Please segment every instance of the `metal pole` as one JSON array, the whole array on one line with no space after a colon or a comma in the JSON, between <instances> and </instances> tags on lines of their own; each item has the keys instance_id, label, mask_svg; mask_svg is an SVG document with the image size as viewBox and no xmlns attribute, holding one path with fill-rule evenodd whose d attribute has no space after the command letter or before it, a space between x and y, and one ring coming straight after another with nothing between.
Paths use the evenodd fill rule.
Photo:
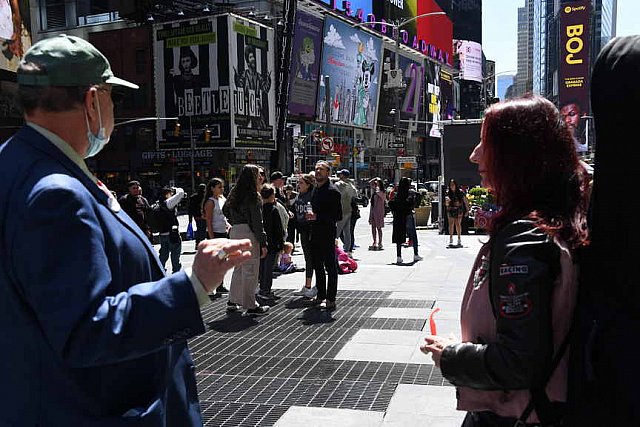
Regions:
<instances>
[{"instance_id":1,"label":"metal pole","mask_svg":"<svg viewBox=\"0 0 640 427\"><path fill-rule=\"evenodd\" d=\"M440 131L440 171L441 173L439 181L438 190L438 196L439 200L438 205L438 218L439 232L442 233L444 229L444 222L443 215L444 211L443 202L444 202L442 189L445 182L444 175L444 149L443 145L444 141L443 137L444 131L444 126L441 126Z\"/></svg>"},{"instance_id":2,"label":"metal pole","mask_svg":"<svg viewBox=\"0 0 640 427\"><path fill-rule=\"evenodd\" d=\"M195 169L194 165L195 149L195 142L193 137L192 120L190 115L189 117L190 140L190 158L191 180L191 189L193 194L195 191Z\"/></svg>"},{"instance_id":3,"label":"metal pole","mask_svg":"<svg viewBox=\"0 0 640 427\"><path fill-rule=\"evenodd\" d=\"M328 135L331 120L330 116L331 112L331 97L330 82L330 78L329 74L324 76L325 92L325 107L326 131Z\"/></svg>"}]
</instances>

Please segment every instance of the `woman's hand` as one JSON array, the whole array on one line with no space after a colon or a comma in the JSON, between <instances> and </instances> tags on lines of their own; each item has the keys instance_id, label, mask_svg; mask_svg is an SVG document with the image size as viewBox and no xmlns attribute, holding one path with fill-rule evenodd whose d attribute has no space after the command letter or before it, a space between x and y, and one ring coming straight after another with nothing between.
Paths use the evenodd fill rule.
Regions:
<instances>
[{"instance_id":1,"label":"woman's hand","mask_svg":"<svg viewBox=\"0 0 640 427\"><path fill-rule=\"evenodd\" d=\"M442 353L445 347L449 345L456 344L457 342L453 337L449 338L433 335L427 335L425 338L425 344L421 345L420 349L423 353L427 354L431 353L434 362L436 367L440 368L440 361Z\"/></svg>"}]
</instances>

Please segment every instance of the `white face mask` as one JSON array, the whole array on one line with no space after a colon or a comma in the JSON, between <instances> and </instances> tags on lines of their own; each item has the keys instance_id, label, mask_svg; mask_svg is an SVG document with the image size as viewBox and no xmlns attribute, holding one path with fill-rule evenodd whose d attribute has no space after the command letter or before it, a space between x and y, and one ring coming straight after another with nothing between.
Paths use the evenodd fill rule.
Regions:
<instances>
[{"instance_id":1,"label":"white face mask","mask_svg":"<svg viewBox=\"0 0 640 427\"><path fill-rule=\"evenodd\" d=\"M99 128L98 135L94 135L91 131L88 119L87 113L85 111L85 118L87 125L87 136L89 144L87 151L84 158L92 157L98 154L104 147L109 141L109 137L106 136L106 130L103 126L101 118L101 113L98 96L96 96L98 114L99 122Z\"/></svg>"}]
</instances>

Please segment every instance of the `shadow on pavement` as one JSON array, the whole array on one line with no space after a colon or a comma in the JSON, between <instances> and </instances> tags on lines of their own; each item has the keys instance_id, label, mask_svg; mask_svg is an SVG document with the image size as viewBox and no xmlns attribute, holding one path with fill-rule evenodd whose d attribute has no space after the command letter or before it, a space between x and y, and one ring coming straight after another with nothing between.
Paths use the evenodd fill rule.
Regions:
<instances>
[{"instance_id":1,"label":"shadow on pavement","mask_svg":"<svg viewBox=\"0 0 640 427\"><path fill-rule=\"evenodd\" d=\"M303 320L303 325L323 324L330 323L334 322L336 319L332 317L332 311L322 310L321 311L319 307L315 306L314 307L310 307L303 311L298 319Z\"/></svg>"},{"instance_id":2,"label":"shadow on pavement","mask_svg":"<svg viewBox=\"0 0 640 427\"><path fill-rule=\"evenodd\" d=\"M238 332L260 325L252 316L244 316L240 313L234 313L232 314L228 314L225 318L213 321L207 324L210 329L219 332Z\"/></svg>"}]
</instances>

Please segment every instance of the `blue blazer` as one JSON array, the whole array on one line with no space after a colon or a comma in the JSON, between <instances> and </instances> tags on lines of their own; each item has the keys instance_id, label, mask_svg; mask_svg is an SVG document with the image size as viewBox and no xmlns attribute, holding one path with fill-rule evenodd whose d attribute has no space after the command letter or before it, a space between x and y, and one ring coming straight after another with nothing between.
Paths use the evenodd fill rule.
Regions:
<instances>
[{"instance_id":1,"label":"blue blazer","mask_svg":"<svg viewBox=\"0 0 640 427\"><path fill-rule=\"evenodd\" d=\"M36 130L26 126L0 148L0 426L202 426L194 369L185 340L205 331L193 285L183 271L166 277L155 251L146 237L124 211L116 212L109 207L108 196L75 164Z\"/></svg>"}]
</instances>

